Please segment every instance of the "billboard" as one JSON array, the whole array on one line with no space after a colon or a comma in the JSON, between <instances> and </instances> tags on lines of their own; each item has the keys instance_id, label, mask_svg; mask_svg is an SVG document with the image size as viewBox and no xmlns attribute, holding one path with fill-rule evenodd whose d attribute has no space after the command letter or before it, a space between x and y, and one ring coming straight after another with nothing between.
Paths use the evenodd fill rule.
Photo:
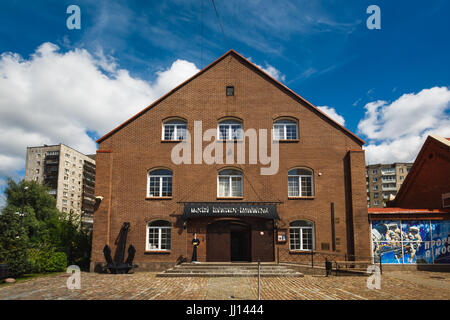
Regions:
<instances>
[{"instance_id":1,"label":"billboard","mask_svg":"<svg viewBox=\"0 0 450 320\"><path fill-rule=\"evenodd\" d=\"M390 264L439 264L450 263L450 221L441 221L419 220L415 221L409 220L374 220L371 225L372 243L374 262L380 262Z\"/></svg>"}]
</instances>

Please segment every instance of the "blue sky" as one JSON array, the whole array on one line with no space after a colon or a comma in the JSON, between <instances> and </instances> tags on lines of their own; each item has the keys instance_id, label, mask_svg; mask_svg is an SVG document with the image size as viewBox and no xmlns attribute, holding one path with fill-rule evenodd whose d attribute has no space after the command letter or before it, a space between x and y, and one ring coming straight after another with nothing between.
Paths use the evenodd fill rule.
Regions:
<instances>
[{"instance_id":1,"label":"blue sky","mask_svg":"<svg viewBox=\"0 0 450 320\"><path fill-rule=\"evenodd\" d=\"M8 137L20 132L30 140L0 142L0 176L13 176L17 178L23 175L25 146L34 143L66 143L86 152L96 150L91 138L97 138L151 102L185 77L192 75L231 48L272 73L287 86L317 106L322 106L345 121L345 126L365 140L368 162L411 161L428 133L450 134L449 86L450 62L449 20L450 2L446 0L418 1L313 0L305 1L215 1L225 35L221 31L211 1L204 0L186 1L24 1L2 0L0 4L0 78L7 90L0 92L0 124ZM89 108L101 108L103 98L94 96L108 90L125 92L123 99L140 95L124 113L117 112L117 117L102 123L75 113L73 104L64 109L64 100L48 99L45 92L53 96L64 96L65 92L58 92L58 81L52 82L36 70L47 70L63 83L74 81L71 85L77 93L70 96L75 105L82 105L84 100L77 101L84 90L77 84L99 78L90 87L99 89L89 94L98 101ZM20 112L41 111L53 103L53 109L70 110L67 125L68 136L60 134L66 127L54 132L39 127L18 119ZM68 30L66 26L66 8L73 3L81 8L81 30ZM381 8L381 30L368 30L366 8L373 3ZM20 110L12 110L10 104L23 94ZM75 143L69 137L84 132L83 142ZM1 101L1 94L15 96L5 99L9 104ZM86 76L77 81L77 69ZM33 79L40 84L39 90L31 85ZM64 117L65 113L59 116L56 112L54 121ZM53 121L41 115L44 123ZM32 90L40 91L26 96ZM408 145L402 152L397 150Z\"/></svg>"}]
</instances>

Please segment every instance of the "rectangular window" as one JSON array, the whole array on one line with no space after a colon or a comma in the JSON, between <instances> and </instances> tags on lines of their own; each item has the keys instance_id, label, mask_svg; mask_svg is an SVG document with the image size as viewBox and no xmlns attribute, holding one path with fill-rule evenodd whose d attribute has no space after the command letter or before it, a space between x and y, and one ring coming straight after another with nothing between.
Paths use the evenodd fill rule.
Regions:
<instances>
[{"instance_id":1,"label":"rectangular window","mask_svg":"<svg viewBox=\"0 0 450 320\"><path fill-rule=\"evenodd\" d=\"M288 179L288 196L291 197L300 197L313 196L313 189L312 176L308 175L303 176L299 175L301 176L289 176Z\"/></svg>"},{"instance_id":2,"label":"rectangular window","mask_svg":"<svg viewBox=\"0 0 450 320\"><path fill-rule=\"evenodd\" d=\"M149 196L152 197L168 197L172 196L172 176L150 176L149 181Z\"/></svg>"},{"instance_id":3,"label":"rectangular window","mask_svg":"<svg viewBox=\"0 0 450 320\"><path fill-rule=\"evenodd\" d=\"M162 140L171 141L177 141L186 140L186 134L187 128L186 124L164 124L164 139Z\"/></svg>"},{"instance_id":4,"label":"rectangular window","mask_svg":"<svg viewBox=\"0 0 450 320\"><path fill-rule=\"evenodd\" d=\"M171 250L171 227L148 227L148 249L151 250Z\"/></svg>"},{"instance_id":5,"label":"rectangular window","mask_svg":"<svg viewBox=\"0 0 450 320\"><path fill-rule=\"evenodd\" d=\"M312 250L313 248L313 228L311 227L290 227L290 250L294 251L297 250Z\"/></svg>"},{"instance_id":6,"label":"rectangular window","mask_svg":"<svg viewBox=\"0 0 450 320\"><path fill-rule=\"evenodd\" d=\"M242 125L240 124L219 124L218 129L219 140L242 140L243 134L242 129Z\"/></svg>"},{"instance_id":7,"label":"rectangular window","mask_svg":"<svg viewBox=\"0 0 450 320\"><path fill-rule=\"evenodd\" d=\"M298 138L297 131L297 125L293 123L291 124L274 124L274 140L295 140Z\"/></svg>"},{"instance_id":8,"label":"rectangular window","mask_svg":"<svg viewBox=\"0 0 450 320\"><path fill-rule=\"evenodd\" d=\"M218 197L242 197L243 195L242 184L242 176L236 176L238 175L234 176L219 176L218 179Z\"/></svg>"},{"instance_id":9,"label":"rectangular window","mask_svg":"<svg viewBox=\"0 0 450 320\"><path fill-rule=\"evenodd\" d=\"M234 87L232 86L227 86L226 89L226 96L234 96Z\"/></svg>"}]
</instances>

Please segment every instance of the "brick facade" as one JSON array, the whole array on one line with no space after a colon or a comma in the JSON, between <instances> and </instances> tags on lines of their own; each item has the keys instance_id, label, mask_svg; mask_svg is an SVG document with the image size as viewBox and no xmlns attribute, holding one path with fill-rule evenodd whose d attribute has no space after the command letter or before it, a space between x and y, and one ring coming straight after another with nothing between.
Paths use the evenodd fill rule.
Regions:
<instances>
[{"instance_id":1,"label":"brick facade","mask_svg":"<svg viewBox=\"0 0 450 320\"><path fill-rule=\"evenodd\" d=\"M274 240L273 221L258 221L243 218L238 220L249 223L252 228L252 260L257 259L258 252L267 240L273 245L273 260L279 247L286 249L289 245L289 223L295 220L308 220L314 222L315 250L335 247L336 252L365 255L370 255L369 228L367 216L364 153L361 146L364 142L326 116L307 102L265 74L234 51L230 51L192 78L98 141L95 195L103 197L94 215L94 228L91 266L104 261L103 246L109 244L114 253L115 247L114 241L124 221L131 223L127 244L133 244L136 248L135 262L142 269L164 267L186 258L190 259L192 252L191 239L196 231L201 242L198 251L198 261L207 261L207 225L221 218L200 218L187 221L186 229L181 218L183 211L183 202L227 202L217 197L217 171L228 166L239 168L243 173L243 198L233 202L246 202L269 201L276 203L279 217L278 228L288 230L287 244L279 244ZM171 160L171 150L177 144L161 140L162 122L171 117L185 118L189 132L193 132L194 121L202 121L203 130L217 128L218 120L225 117L235 117L242 121L244 131L250 128L272 130L274 118L289 117L298 120L299 140L279 144L280 157L278 174L272 175L260 175L261 164L188 164L174 165ZM164 253L146 252L146 225L157 218L171 222L172 249ZM288 199L288 171L296 167L306 167L312 169L314 174L314 198ZM147 175L149 170L158 167L169 168L173 173L173 196L169 199L147 199ZM335 239L331 238L331 207L334 203L334 219ZM234 96L226 96L225 88L230 85L235 87ZM262 242L256 237L263 234L265 238ZM266 223L265 232L259 230ZM204 148L211 142L202 142Z\"/></svg>"}]
</instances>

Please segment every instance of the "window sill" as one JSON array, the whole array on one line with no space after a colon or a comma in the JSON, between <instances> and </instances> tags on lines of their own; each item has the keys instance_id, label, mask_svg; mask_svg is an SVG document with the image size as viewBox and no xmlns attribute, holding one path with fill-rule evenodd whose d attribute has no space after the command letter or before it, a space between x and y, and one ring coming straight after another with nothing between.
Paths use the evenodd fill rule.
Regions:
<instances>
[{"instance_id":1,"label":"window sill","mask_svg":"<svg viewBox=\"0 0 450 320\"><path fill-rule=\"evenodd\" d=\"M147 197L144 199L149 200L172 200L172 197Z\"/></svg>"},{"instance_id":2,"label":"window sill","mask_svg":"<svg viewBox=\"0 0 450 320\"><path fill-rule=\"evenodd\" d=\"M161 143L175 143L186 142L186 140L161 140Z\"/></svg>"},{"instance_id":3,"label":"window sill","mask_svg":"<svg viewBox=\"0 0 450 320\"><path fill-rule=\"evenodd\" d=\"M217 200L241 200L244 198L242 197L217 197Z\"/></svg>"},{"instance_id":4,"label":"window sill","mask_svg":"<svg viewBox=\"0 0 450 320\"><path fill-rule=\"evenodd\" d=\"M237 140L227 140L217 139L219 140L215 140L219 143L242 143L243 141L243 139Z\"/></svg>"},{"instance_id":5,"label":"window sill","mask_svg":"<svg viewBox=\"0 0 450 320\"><path fill-rule=\"evenodd\" d=\"M301 199L307 200L311 200L315 199L315 196L300 196L298 197L288 197L288 200L303 200Z\"/></svg>"},{"instance_id":6,"label":"window sill","mask_svg":"<svg viewBox=\"0 0 450 320\"><path fill-rule=\"evenodd\" d=\"M289 254L303 254L307 253L310 254L314 251L312 250L289 250Z\"/></svg>"},{"instance_id":7,"label":"window sill","mask_svg":"<svg viewBox=\"0 0 450 320\"><path fill-rule=\"evenodd\" d=\"M274 142L285 143L298 143L299 141L299 139L284 139L282 140L273 140Z\"/></svg>"},{"instance_id":8,"label":"window sill","mask_svg":"<svg viewBox=\"0 0 450 320\"><path fill-rule=\"evenodd\" d=\"M147 250L143 253L146 254L170 254L171 252L171 250Z\"/></svg>"}]
</instances>

